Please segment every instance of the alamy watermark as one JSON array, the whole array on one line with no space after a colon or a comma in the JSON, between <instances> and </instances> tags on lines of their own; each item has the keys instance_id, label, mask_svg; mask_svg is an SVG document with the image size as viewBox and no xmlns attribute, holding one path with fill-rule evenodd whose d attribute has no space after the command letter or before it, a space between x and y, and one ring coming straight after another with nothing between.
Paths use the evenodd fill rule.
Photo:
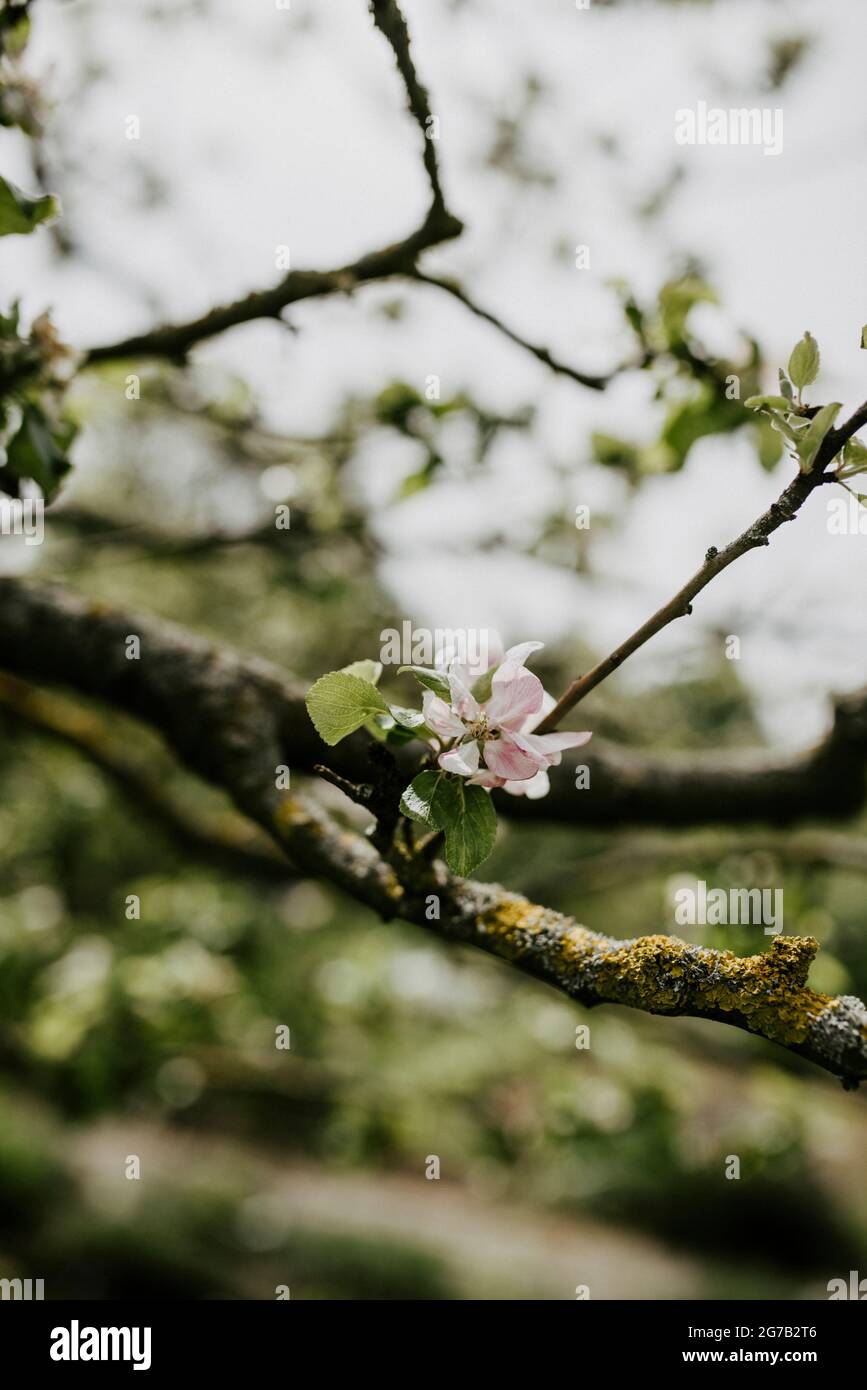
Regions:
<instances>
[{"instance_id":1,"label":"alamy watermark","mask_svg":"<svg viewBox=\"0 0 867 1390\"><path fill-rule=\"evenodd\" d=\"M693 108L679 108L674 115L675 125L674 138L678 145L743 145L762 146L764 156L778 156L783 150L783 112L781 108L740 108L728 109L710 107L702 100Z\"/></svg>"},{"instance_id":2,"label":"alamy watermark","mask_svg":"<svg viewBox=\"0 0 867 1390\"><path fill-rule=\"evenodd\" d=\"M484 672L489 666L490 633L488 629L435 629L415 628L410 620L403 620L400 630L391 627L380 632L380 662L384 665L416 665L443 669L453 661L471 671Z\"/></svg>"},{"instance_id":3,"label":"alamy watermark","mask_svg":"<svg viewBox=\"0 0 867 1390\"><path fill-rule=\"evenodd\" d=\"M0 1278L0 1300L25 1301L44 1301L44 1279Z\"/></svg>"},{"instance_id":4,"label":"alamy watermark","mask_svg":"<svg viewBox=\"0 0 867 1390\"><path fill-rule=\"evenodd\" d=\"M23 536L26 545L41 545L44 538L44 501L40 499L20 499L0 497L0 535L10 535Z\"/></svg>"},{"instance_id":5,"label":"alamy watermark","mask_svg":"<svg viewBox=\"0 0 867 1390\"><path fill-rule=\"evenodd\" d=\"M867 1278L860 1278L858 1270L850 1270L848 1281L842 1277L832 1278L826 1285L830 1301L839 1300L850 1300L863 1301L867 1300Z\"/></svg>"},{"instance_id":6,"label":"alamy watermark","mask_svg":"<svg viewBox=\"0 0 867 1390\"><path fill-rule=\"evenodd\" d=\"M783 890L766 888L740 889L708 888L706 881L697 881L695 887L682 887L673 892L676 925L763 925L765 935L779 934L783 928Z\"/></svg>"}]
</instances>

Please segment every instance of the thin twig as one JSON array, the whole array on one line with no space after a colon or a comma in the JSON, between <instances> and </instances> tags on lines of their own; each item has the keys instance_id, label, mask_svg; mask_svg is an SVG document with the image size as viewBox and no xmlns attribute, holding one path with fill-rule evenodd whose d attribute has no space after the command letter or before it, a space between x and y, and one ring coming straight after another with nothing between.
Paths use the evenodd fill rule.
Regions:
<instances>
[{"instance_id":1,"label":"thin twig","mask_svg":"<svg viewBox=\"0 0 867 1390\"><path fill-rule=\"evenodd\" d=\"M692 600L720 573L740 557L752 550L769 544L770 535L785 523L791 521L815 489L837 479L824 471L842 446L867 420L867 402L864 402L845 424L826 435L810 474L799 473L788 485L781 495L749 528L722 550L710 547L701 567L674 596L648 619L629 637L587 673L571 683L550 712L539 724L534 732L543 733L555 729L564 716L651 638L672 622L692 612Z\"/></svg>"}]
</instances>

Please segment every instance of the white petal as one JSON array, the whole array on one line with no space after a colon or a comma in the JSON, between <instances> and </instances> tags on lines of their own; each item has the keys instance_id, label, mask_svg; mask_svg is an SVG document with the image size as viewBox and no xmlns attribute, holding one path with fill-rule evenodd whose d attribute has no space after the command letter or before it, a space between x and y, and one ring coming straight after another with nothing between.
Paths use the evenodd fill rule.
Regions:
<instances>
[{"instance_id":1,"label":"white petal","mask_svg":"<svg viewBox=\"0 0 867 1390\"><path fill-rule=\"evenodd\" d=\"M478 771L480 752L478 742L474 741L462 744L440 755L437 762L445 770L463 776L470 776Z\"/></svg>"},{"instance_id":2,"label":"white petal","mask_svg":"<svg viewBox=\"0 0 867 1390\"><path fill-rule=\"evenodd\" d=\"M507 781L504 785L504 789L508 794L517 795L524 795L531 799L540 799L549 793L550 787L549 777L545 770L540 770L534 777L520 781Z\"/></svg>"},{"instance_id":3,"label":"white petal","mask_svg":"<svg viewBox=\"0 0 867 1390\"><path fill-rule=\"evenodd\" d=\"M421 705L425 724L442 738L459 738L464 731L463 720L459 719L457 715L452 713L445 701L431 690L426 690L422 696Z\"/></svg>"},{"instance_id":4,"label":"white petal","mask_svg":"<svg viewBox=\"0 0 867 1390\"><path fill-rule=\"evenodd\" d=\"M543 649L544 643L536 641L529 641L513 646L507 650L504 660L511 662L517 665L524 665L528 656L537 651Z\"/></svg>"}]
</instances>

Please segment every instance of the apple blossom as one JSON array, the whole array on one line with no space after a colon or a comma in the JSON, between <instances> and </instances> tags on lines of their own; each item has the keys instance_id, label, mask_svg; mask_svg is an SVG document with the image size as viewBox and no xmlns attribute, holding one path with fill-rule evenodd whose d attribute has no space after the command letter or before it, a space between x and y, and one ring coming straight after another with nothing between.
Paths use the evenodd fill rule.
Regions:
<instances>
[{"instance_id":1,"label":"apple blossom","mask_svg":"<svg viewBox=\"0 0 867 1390\"><path fill-rule=\"evenodd\" d=\"M557 732L541 735L530 732L555 702L545 691L540 680L522 664L530 654L542 648L542 642L525 642L507 650L501 663L497 665L490 682L490 695L482 700L472 693L469 672L453 663L448 670L449 701L428 688L423 697L424 722L442 746L436 762L444 771L468 778L471 784L537 799L549 791L548 768L560 763L563 750L584 745L591 738L591 732Z\"/></svg>"}]
</instances>

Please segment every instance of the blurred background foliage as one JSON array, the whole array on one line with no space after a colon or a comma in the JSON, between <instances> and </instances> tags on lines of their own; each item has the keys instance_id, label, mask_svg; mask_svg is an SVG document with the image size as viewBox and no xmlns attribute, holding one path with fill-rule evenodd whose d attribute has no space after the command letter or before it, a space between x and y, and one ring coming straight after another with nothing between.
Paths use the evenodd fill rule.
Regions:
<instances>
[{"instance_id":1,"label":"blurred background foliage","mask_svg":"<svg viewBox=\"0 0 867 1390\"><path fill-rule=\"evenodd\" d=\"M298 1297L571 1297L570 1279L606 1296L675 1296L806 1296L865 1257L867 1208L861 1183L864 1107L795 1059L717 1025L582 1010L497 963L371 915L326 887L264 864L235 864L191 844L79 750L0 705L0 836L4 862L0 911L0 1250L4 1270L39 1271L54 1294L268 1297L283 1283ZM143 394L141 427L124 430L113 372L89 373L78 405L105 464L54 511L36 573L72 576L79 591L147 609L284 663L306 678L375 649L379 630L396 621L393 599L377 585L370 520L346 484L345 466L367 430L419 430L435 457L435 420L415 420L405 384L389 383L372 403L349 401L321 440L262 437L238 383L206 401L190 396L190 379L162 371ZM671 929L671 895L680 875L727 886L784 886L787 931L815 934L822 941L814 982L836 992L867 992L867 910L859 871L794 864L744 833L618 835L506 824L487 874L617 936ZM745 746L760 736L735 664L721 658L697 675L636 696L612 689L587 701L587 721L603 735L647 747ZM205 827L231 816L221 798L174 769L151 734L114 717L107 724L128 763L156 771L164 790ZM491 428L527 429L527 421L490 422L469 399L459 401L479 439L478 469ZM294 530L276 533L268 524L272 494L292 484ZM562 648L539 668L548 687L559 688L583 652ZM713 942L746 954L758 949L753 928L714 929ZM161 467L171 456L171 522L161 503ZM210 501L231 494L236 534ZM142 1158L142 1182L123 1177L127 1154ZM427 1155L441 1157L441 1182L424 1179ZM740 1156L741 1180L724 1179L727 1155ZM590 1048L576 1048L576 1026L590 1023ZM126 917L128 895L141 898L141 920ZM279 1025L290 1028L291 1049L274 1047ZM337 792L326 790L338 815L349 811ZM179 489L175 459L190 471Z\"/></svg>"},{"instance_id":2,"label":"blurred background foliage","mask_svg":"<svg viewBox=\"0 0 867 1390\"><path fill-rule=\"evenodd\" d=\"M152 735L128 721L93 710L107 756L101 765L0 692L0 1275L45 1278L49 1297L273 1298L281 1285L297 1298L571 1298L582 1283L597 1297L823 1297L827 1280L867 1262L864 1103L797 1059L722 1026L604 1009L591 1014L500 964L396 922L384 924L331 889L227 844L244 836L224 799L177 770ZM292 435L273 423L246 377L211 361L184 369L122 362L85 371L65 393L64 418L78 427L74 476L52 508L31 572L121 607L142 608L281 664L305 680L378 651L380 631L407 617L407 600L383 579L383 513L400 528L400 510L490 477L499 441L516 438L541 456L532 391L505 414L470 385L430 402L420 386L384 371L371 392L345 391L324 432ZM867 995L867 911L862 874L828 845L824 863L800 862L785 837L742 832L612 833L504 824L487 875L618 937L672 929L672 893L681 880L785 888L786 930L820 938L813 983L826 990ZM759 471L777 466L776 438L720 390L731 370L756 390L763 367L757 345L745 338L732 361L706 350L690 327L692 309L716 298L699 265L681 264L653 297L619 286L624 354L638 354L660 408L656 435L591 433L587 468L617 471L637 493L648 477L687 468L692 447L712 434L746 434ZM753 696L719 641L639 694L615 682L586 701L587 724L601 736L649 748L736 748L763 741ZM592 533L574 529L571 467L546 456L553 484L515 538L514 517L491 510L475 549L532 557L556 572L593 573ZM491 118L487 167L519 188L551 184L544 160L522 143L542 88L532 79ZM598 652L566 638L537 662L547 689L558 690ZM806 57L807 38L769 40L763 83L775 92ZM19 76L9 120L40 141L47 113ZM371 310L382 334L407 315L406 295L394 290ZM712 943L746 954L759 949L754 929L713 929ZM634 215L657 218L682 179L675 169ZM387 458L376 496L359 484L359 459ZM619 524L618 505L594 510L593 536ZM355 816L333 788L316 789L337 815ZM291 531L274 530L274 505L291 503ZM48 154L62 171L69 157L59 132ZM132 406L123 391L134 364L142 395ZM61 260L78 254L62 230L53 249ZM142 1180L125 1178L127 1156L140 1156ZM424 1178L430 1154L443 1165L438 1183ZM725 1179L727 1156L740 1157L740 1180ZM28 347L9 319L10 354ZM274 1047L278 1028L290 1028L291 1048ZM141 898L141 919L127 916L129 894ZM590 1025L590 1048L575 1047L580 1026Z\"/></svg>"}]
</instances>

